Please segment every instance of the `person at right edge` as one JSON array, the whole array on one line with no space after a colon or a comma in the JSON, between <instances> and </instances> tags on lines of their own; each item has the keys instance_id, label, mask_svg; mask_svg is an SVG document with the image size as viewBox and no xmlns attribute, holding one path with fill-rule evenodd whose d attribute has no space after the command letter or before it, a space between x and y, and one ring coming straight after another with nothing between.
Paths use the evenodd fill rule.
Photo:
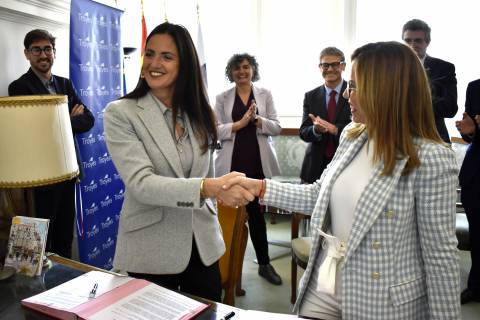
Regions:
<instances>
[{"instance_id":1,"label":"person at right edge","mask_svg":"<svg viewBox=\"0 0 480 320\"><path fill-rule=\"evenodd\" d=\"M471 259L472 263L468 279L467 288L461 293L461 303L464 304L473 301L480 302L480 200L480 100L480 79L469 83L466 93L465 112L461 121L457 121L456 125L464 140L471 143L467 150L465 157L460 170L459 179L461 190L461 201L467 217L469 226L469 238Z\"/></svg>"},{"instance_id":2,"label":"person at right edge","mask_svg":"<svg viewBox=\"0 0 480 320\"><path fill-rule=\"evenodd\" d=\"M280 134L281 129L274 105L272 94L269 90L255 86L252 83L260 79L256 57L246 53L241 54L235 54L229 59L225 71L225 75L228 80L235 83L234 87L217 95L214 109L217 119L218 138L223 146L217 152L217 157L215 161L215 174L218 178L232 171L245 173L248 177L257 178L271 177L279 174L280 171L271 137ZM259 266L258 274L274 285L279 285L283 282L271 264L268 249L266 222L260 204L256 201L252 201L247 205L249 233L256 255Z\"/></svg>"},{"instance_id":3,"label":"person at right edge","mask_svg":"<svg viewBox=\"0 0 480 320\"><path fill-rule=\"evenodd\" d=\"M320 52L320 59L319 68L325 81L324 84L306 93L304 98L302 123L300 129L300 138L304 141L308 143L301 169L300 177L303 183L313 183L320 177L323 171L331 160L338 145L339 138L343 129L350 121L351 115L348 101L341 94L347 86L346 81L342 79L342 72L346 69L345 57L342 51L334 47L327 47Z\"/></svg>"},{"instance_id":4,"label":"person at right edge","mask_svg":"<svg viewBox=\"0 0 480 320\"><path fill-rule=\"evenodd\" d=\"M424 21L417 19L409 20L403 27L402 32L402 38L405 43L413 49L423 64L430 83L434 116L436 127L441 137L445 142L450 143L449 135L443 118L453 118L456 114L458 110L457 99L457 83L454 64L437 58L432 57L426 54L427 47L429 46L431 39L431 29Z\"/></svg>"}]
</instances>

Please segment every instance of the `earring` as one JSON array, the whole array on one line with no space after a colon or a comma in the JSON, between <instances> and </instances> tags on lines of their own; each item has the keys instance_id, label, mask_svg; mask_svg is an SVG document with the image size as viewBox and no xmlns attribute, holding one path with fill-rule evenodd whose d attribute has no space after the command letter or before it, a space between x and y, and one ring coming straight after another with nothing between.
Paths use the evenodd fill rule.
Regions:
<instances>
[{"instance_id":1,"label":"earring","mask_svg":"<svg viewBox=\"0 0 480 320\"><path fill-rule=\"evenodd\" d=\"M145 78L144 73L141 73L140 78L143 78L141 79Z\"/></svg>"}]
</instances>

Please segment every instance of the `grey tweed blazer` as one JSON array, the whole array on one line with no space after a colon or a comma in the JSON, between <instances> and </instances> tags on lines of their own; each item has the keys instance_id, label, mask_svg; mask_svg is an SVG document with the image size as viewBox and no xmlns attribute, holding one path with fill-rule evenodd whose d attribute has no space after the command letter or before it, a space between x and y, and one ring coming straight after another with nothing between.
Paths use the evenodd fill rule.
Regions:
<instances>
[{"instance_id":1,"label":"grey tweed blazer","mask_svg":"<svg viewBox=\"0 0 480 320\"><path fill-rule=\"evenodd\" d=\"M420 139L416 139L421 165L408 175L400 175L408 159L398 159L392 176L382 176L383 163L377 164L371 177L357 204L354 221L347 244L347 251L342 269L342 290L341 297L342 319L376 319L380 320L399 319L460 319L460 308L459 267L455 229L455 209L457 178L457 167L454 153L449 147ZM341 172L351 161L367 140L366 131L355 139L349 139L344 136L351 124L343 132L339 146L331 163L316 182L310 185L298 185L284 184L268 181L264 202L275 207L311 214L311 231L313 239L309 262L301 282L297 301L293 309L298 310L301 303L321 246L321 239L316 229L322 225L326 216L333 184ZM330 180L324 179L328 170L336 170ZM337 169L331 169L334 162L340 162Z\"/></svg>"},{"instance_id":2,"label":"grey tweed blazer","mask_svg":"<svg viewBox=\"0 0 480 320\"><path fill-rule=\"evenodd\" d=\"M125 184L126 188L123 206L121 211L114 263L115 268L131 272L155 274L174 274L182 272L190 260L193 236L195 239L202 262L208 266L218 260L226 252L215 208L210 200L202 201L199 194L201 177L213 177L213 161L211 152L202 153L188 120L186 122L193 149L193 164L190 177L184 177L176 147L164 117L160 109L151 96L149 94L139 99L123 99L112 102L108 105L104 115L104 123L107 145L113 161Z\"/></svg>"}]
</instances>

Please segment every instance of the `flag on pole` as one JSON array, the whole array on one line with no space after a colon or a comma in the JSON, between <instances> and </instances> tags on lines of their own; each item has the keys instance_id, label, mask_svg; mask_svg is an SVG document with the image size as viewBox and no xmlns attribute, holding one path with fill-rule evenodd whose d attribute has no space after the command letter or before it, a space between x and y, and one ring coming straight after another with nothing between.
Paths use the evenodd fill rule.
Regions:
<instances>
[{"instance_id":1,"label":"flag on pole","mask_svg":"<svg viewBox=\"0 0 480 320\"><path fill-rule=\"evenodd\" d=\"M143 64L143 60L145 49L146 40L147 36L147 32L146 23L144 15L144 11L143 0L141 2L141 14L142 12L141 22L142 28L141 33L142 31L141 38L141 64Z\"/></svg>"},{"instance_id":2,"label":"flag on pole","mask_svg":"<svg viewBox=\"0 0 480 320\"><path fill-rule=\"evenodd\" d=\"M206 89L207 87L208 89L207 73L206 62L205 58L203 41L203 37L201 29L199 10L199 5L197 4L198 31L197 42L197 52L199 60L201 71L202 78Z\"/></svg>"}]
</instances>

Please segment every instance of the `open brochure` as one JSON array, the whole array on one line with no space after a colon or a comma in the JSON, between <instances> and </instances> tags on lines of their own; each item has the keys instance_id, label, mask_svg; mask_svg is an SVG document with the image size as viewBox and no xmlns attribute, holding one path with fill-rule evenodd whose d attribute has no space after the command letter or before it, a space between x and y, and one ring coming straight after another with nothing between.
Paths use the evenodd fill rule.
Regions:
<instances>
[{"instance_id":1,"label":"open brochure","mask_svg":"<svg viewBox=\"0 0 480 320\"><path fill-rule=\"evenodd\" d=\"M208 305L152 283L148 281L124 276L119 276L99 271L91 271L83 275L35 296L23 300L22 305L54 317L62 319L78 319L107 320L111 319L120 320L140 319L170 320L174 319L183 320L190 319L208 307Z\"/></svg>"},{"instance_id":2,"label":"open brochure","mask_svg":"<svg viewBox=\"0 0 480 320\"><path fill-rule=\"evenodd\" d=\"M29 276L40 275L42 270L44 256L48 230L49 220L38 218L22 216L14 216L12 220L4 266L10 266L16 269L17 273L21 273Z\"/></svg>"}]
</instances>

